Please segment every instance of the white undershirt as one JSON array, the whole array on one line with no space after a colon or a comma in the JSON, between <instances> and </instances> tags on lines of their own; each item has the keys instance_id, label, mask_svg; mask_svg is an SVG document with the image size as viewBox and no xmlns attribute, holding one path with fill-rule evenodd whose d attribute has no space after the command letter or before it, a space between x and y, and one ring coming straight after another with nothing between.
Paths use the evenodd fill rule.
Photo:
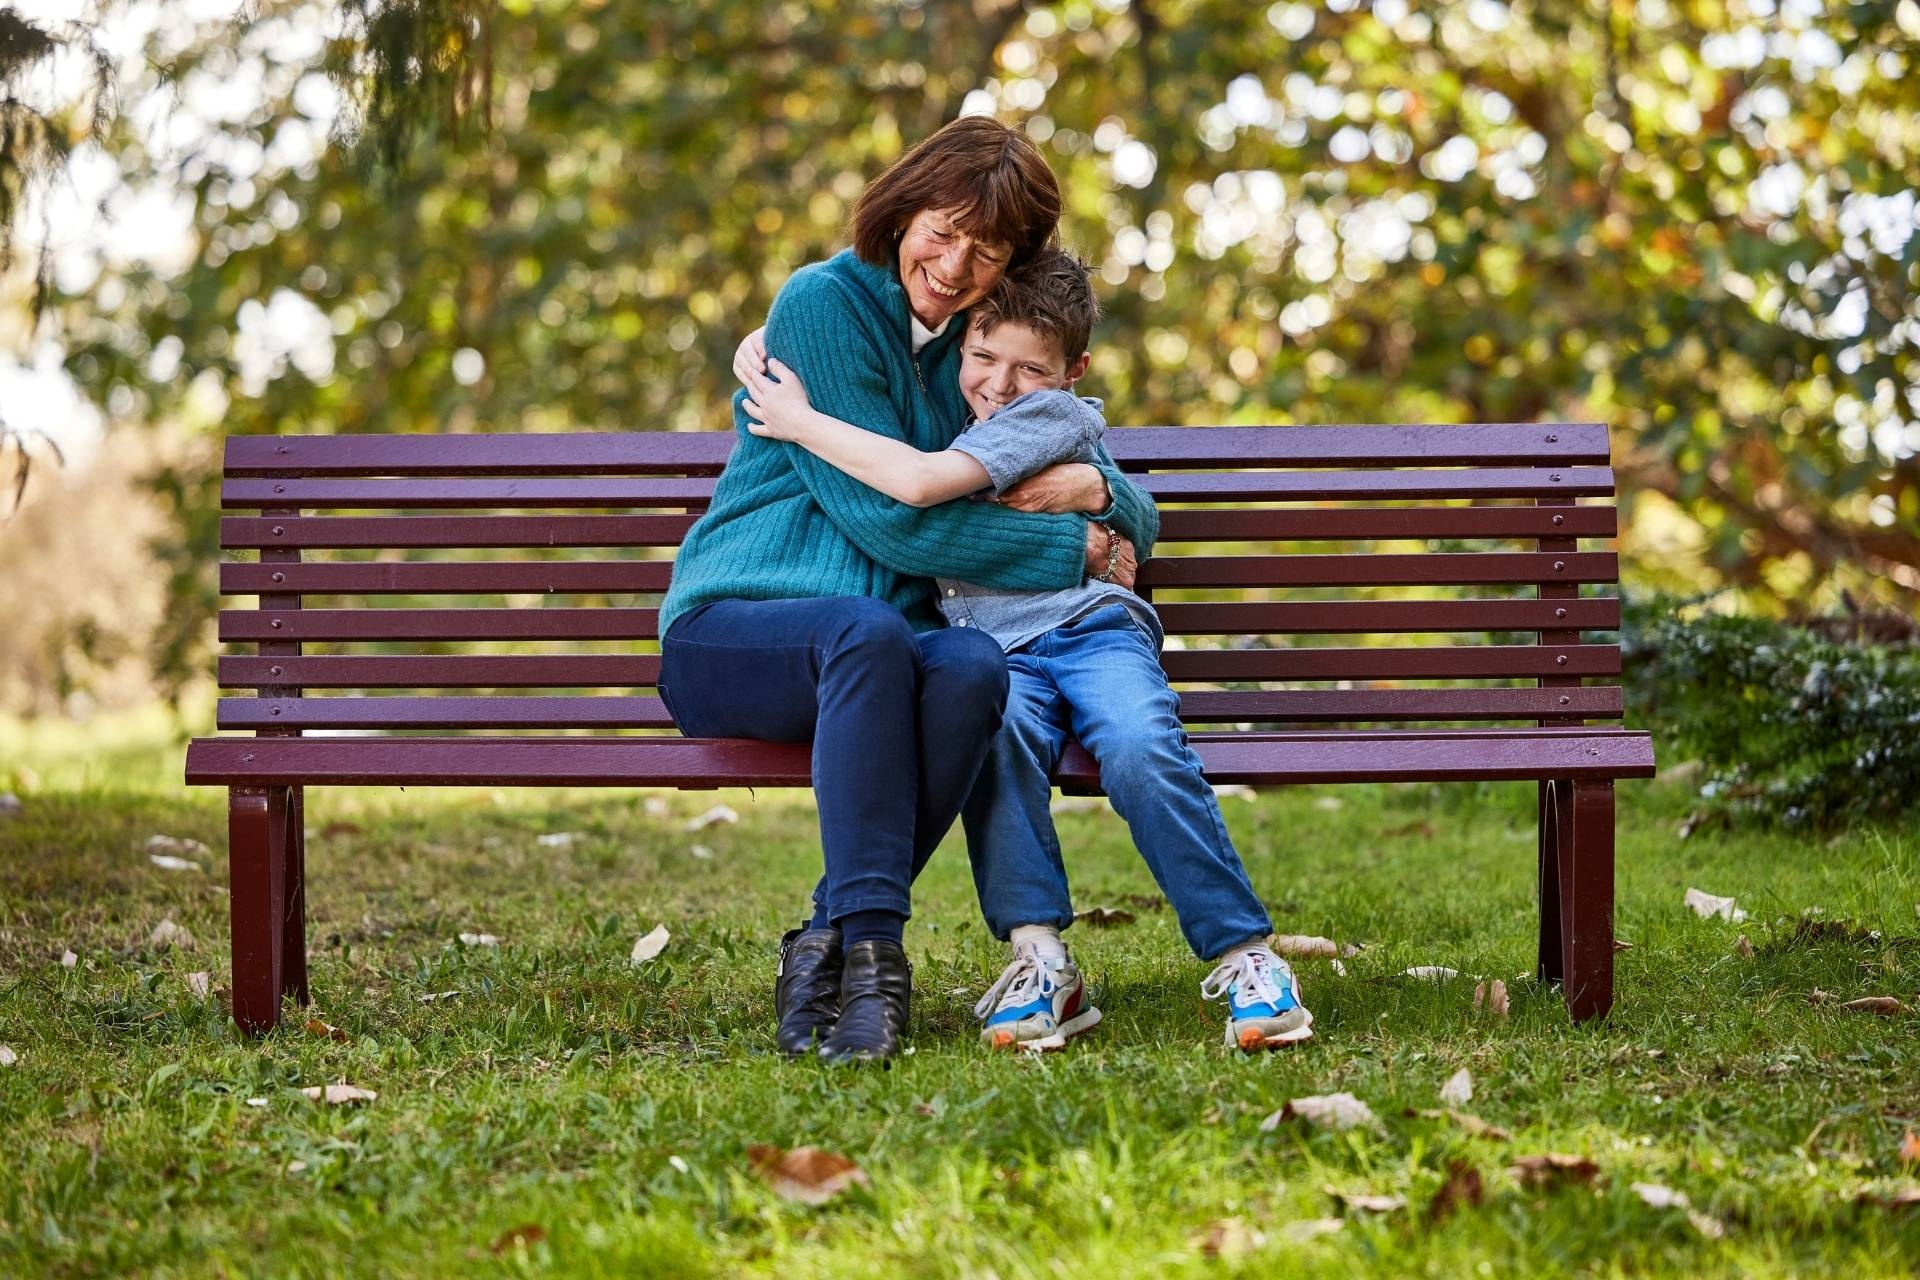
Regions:
<instances>
[{"instance_id":1,"label":"white undershirt","mask_svg":"<svg viewBox=\"0 0 1920 1280\"><path fill-rule=\"evenodd\" d=\"M929 329L915 316L910 312L912 350L916 355L928 343L945 332L952 319L951 315L943 320L937 328Z\"/></svg>"}]
</instances>

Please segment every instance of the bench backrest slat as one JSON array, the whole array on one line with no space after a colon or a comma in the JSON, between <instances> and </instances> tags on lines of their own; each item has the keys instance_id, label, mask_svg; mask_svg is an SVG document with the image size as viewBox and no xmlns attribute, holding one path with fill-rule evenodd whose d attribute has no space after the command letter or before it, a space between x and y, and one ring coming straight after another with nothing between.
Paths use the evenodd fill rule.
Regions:
<instances>
[{"instance_id":1,"label":"bench backrest slat","mask_svg":"<svg viewBox=\"0 0 1920 1280\"><path fill-rule=\"evenodd\" d=\"M1125 428L1108 433L1113 454L1162 505L1162 540L1139 578L1171 638L1162 662L1181 694L1181 718L1195 724L1533 721L1554 726L1622 716L1620 688L1584 682L1619 674L1618 644L1619 601L1591 589L1618 581L1618 555L1602 545L1618 533L1605 428L1592 423L1440 426ZM245 560L220 566L222 593L258 597L259 607L222 613L221 640L258 649L220 661L221 684L257 693L221 701L220 726L269 733L483 729L661 732L672 727L658 699L631 693L657 681L658 597L671 580L673 553L705 506L736 439L732 432L238 438L228 442L221 545Z\"/></svg>"}]
</instances>

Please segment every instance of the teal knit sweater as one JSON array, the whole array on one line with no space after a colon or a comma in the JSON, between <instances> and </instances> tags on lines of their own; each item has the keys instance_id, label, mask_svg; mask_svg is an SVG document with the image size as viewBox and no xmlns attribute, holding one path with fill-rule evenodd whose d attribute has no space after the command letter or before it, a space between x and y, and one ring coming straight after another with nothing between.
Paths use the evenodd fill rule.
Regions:
<instances>
[{"instance_id":1,"label":"teal knit sweater","mask_svg":"<svg viewBox=\"0 0 1920 1280\"><path fill-rule=\"evenodd\" d=\"M663 637L679 615L708 602L730 598L758 600L861 596L885 600L901 610L918 631L943 625L932 604L932 577L947 577L1007 590L1059 589L1077 584L1085 574L1086 522L1083 516L1036 514L962 500L921 510L890 499L790 443L754 436L747 430L742 391L734 399L737 442L707 512L690 530L679 552L659 623ZM766 349L798 374L815 409L930 452L950 446L967 419L957 382L962 316L914 356L906 294L890 268L873 266L848 251L795 273L777 296L767 322ZM1098 463L1116 500L1111 520L1145 559L1159 529L1153 501L1127 481L1102 448Z\"/></svg>"}]
</instances>

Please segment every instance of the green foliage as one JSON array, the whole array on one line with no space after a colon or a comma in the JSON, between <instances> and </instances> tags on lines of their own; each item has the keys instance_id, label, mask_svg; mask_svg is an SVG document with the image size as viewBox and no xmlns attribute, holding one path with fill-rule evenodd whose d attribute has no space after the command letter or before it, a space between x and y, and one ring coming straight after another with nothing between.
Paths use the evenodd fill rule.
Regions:
<instances>
[{"instance_id":1,"label":"green foliage","mask_svg":"<svg viewBox=\"0 0 1920 1280\"><path fill-rule=\"evenodd\" d=\"M1622 638L1626 661L1640 692L1639 708L1664 729L1682 755L1700 759L1712 774L1701 791L1712 814L1755 813L1796 825L1824 827L1903 812L1920 801L1920 648L1840 644L1804 627L1701 610L1668 598L1630 603Z\"/></svg>"},{"instance_id":2,"label":"green foliage","mask_svg":"<svg viewBox=\"0 0 1920 1280\"><path fill-rule=\"evenodd\" d=\"M965 109L992 110L1039 142L1069 193L1064 236L1099 264L1106 311L1090 383L1121 423L1606 420L1628 499L1628 572L1696 588L1727 584L1751 602L1834 601L1841 587L1911 607L1920 589L1920 428L1914 425L1920 248L1908 203L1920 182L1920 9L1913 0L1777 8L1770 0L1650 0L1637 4L1253 4L1217 0L951 4L508 0L493 6L449 0L282 0L238 33L218 22L151 55L171 90L263 67L264 103L182 158L126 127L111 142L130 183L178 183L195 195L197 254L178 277L124 264L58 302L75 378L118 416L176 417L219 432L711 428L724 422L731 351L794 268L840 248L851 200L900 149ZM347 117L368 145L310 160L278 143L335 122L306 113L328 75L355 87ZM174 534L178 562L204 567L181 581L179 640L206 636L215 549L204 521ZM324 336L297 361L259 338L276 297L287 311L316 308ZM282 61L276 37L316 10L347 19L313 59ZM371 181L358 157L388 158Z\"/></svg>"}]
</instances>

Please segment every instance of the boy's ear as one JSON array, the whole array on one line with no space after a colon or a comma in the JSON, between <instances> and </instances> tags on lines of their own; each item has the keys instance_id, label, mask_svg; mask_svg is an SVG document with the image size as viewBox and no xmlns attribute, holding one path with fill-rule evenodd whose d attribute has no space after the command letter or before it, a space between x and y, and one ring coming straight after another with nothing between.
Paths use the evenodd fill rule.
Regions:
<instances>
[{"instance_id":1,"label":"boy's ear","mask_svg":"<svg viewBox=\"0 0 1920 1280\"><path fill-rule=\"evenodd\" d=\"M1076 361L1070 363L1065 372L1066 385L1070 387L1078 381L1086 372L1090 365L1091 359L1091 352L1083 352Z\"/></svg>"}]
</instances>

